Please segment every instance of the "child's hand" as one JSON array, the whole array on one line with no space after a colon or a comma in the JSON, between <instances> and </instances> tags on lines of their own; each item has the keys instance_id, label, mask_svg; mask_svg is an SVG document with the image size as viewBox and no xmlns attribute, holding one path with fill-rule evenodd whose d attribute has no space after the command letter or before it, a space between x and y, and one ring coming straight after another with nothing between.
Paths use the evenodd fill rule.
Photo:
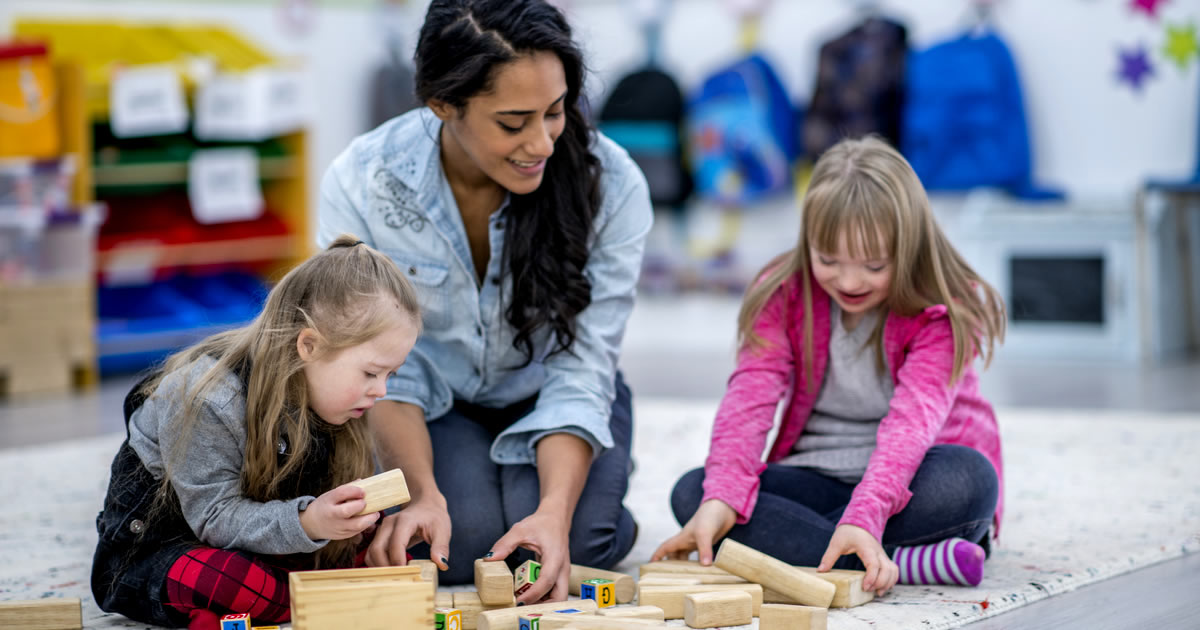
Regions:
<instances>
[{"instance_id":1,"label":"child's hand","mask_svg":"<svg viewBox=\"0 0 1200 630\"><path fill-rule=\"evenodd\" d=\"M737 514L735 510L723 501L716 499L710 499L702 504L680 532L660 545L653 555L650 561L658 561L668 557L675 559L686 559L694 549L698 551L700 563L705 566L711 565L713 558L713 542L723 537L736 524Z\"/></svg>"},{"instance_id":2,"label":"child's hand","mask_svg":"<svg viewBox=\"0 0 1200 630\"><path fill-rule=\"evenodd\" d=\"M844 524L837 527L818 567L818 572L825 572L831 569L836 561L843 555L854 553L859 557L865 566L866 572L862 585L864 591L875 591L877 596L881 596L893 587L898 579L898 567L886 553L877 539L866 530L854 525Z\"/></svg>"},{"instance_id":3,"label":"child's hand","mask_svg":"<svg viewBox=\"0 0 1200 630\"><path fill-rule=\"evenodd\" d=\"M361 487L346 484L325 493L316 498L300 515L301 526L311 540L341 540L353 537L375 523L379 516L379 512L356 516L365 506L365 492Z\"/></svg>"}]
</instances>

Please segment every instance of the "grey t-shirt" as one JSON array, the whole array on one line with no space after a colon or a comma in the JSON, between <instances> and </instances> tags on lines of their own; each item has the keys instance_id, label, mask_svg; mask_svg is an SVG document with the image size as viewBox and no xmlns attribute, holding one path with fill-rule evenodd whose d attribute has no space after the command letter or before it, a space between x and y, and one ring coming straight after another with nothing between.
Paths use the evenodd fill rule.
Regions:
<instances>
[{"instance_id":1,"label":"grey t-shirt","mask_svg":"<svg viewBox=\"0 0 1200 630\"><path fill-rule=\"evenodd\" d=\"M831 309L831 332L829 358L824 379L811 416L793 448L793 453L778 463L810 468L841 481L854 484L860 481L876 444L876 435L880 421L887 413L894 388L889 371L879 372L876 367L874 349L866 343L878 321L879 311L873 311L863 318L852 331L844 330L840 308L834 303Z\"/></svg>"},{"instance_id":2,"label":"grey t-shirt","mask_svg":"<svg viewBox=\"0 0 1200 630\"><path fill-rule=\"evenodd\" d=\"M315 498L310 496L264 502L249 499L241 494L240 477L246 440L245 399L241 380L230 371L197 403L198 417L188 435L181 433L178 420L182 409L182 394L188 383L196 383L216 361L204 356L187 369L174 372L164 377L158 388L129 419L129 444L155 479L161 479L164 473L164 453L174 458L177 448L184 447L182 463L172 470L171 485L179 498L183 516L200 541L212 547L275 555L315 552L326 545L328 540L312 541L300 525L299 515Z\"/></svg>"}]
</instances>

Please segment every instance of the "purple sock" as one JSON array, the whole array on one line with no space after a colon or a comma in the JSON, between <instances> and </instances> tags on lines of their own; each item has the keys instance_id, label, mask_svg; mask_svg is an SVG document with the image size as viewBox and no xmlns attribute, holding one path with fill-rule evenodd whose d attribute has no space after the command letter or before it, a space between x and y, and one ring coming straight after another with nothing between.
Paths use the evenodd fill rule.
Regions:
<instances>
[{"instance_id":1,"label":"purple sock","mask_svg":"<svg viewBox=\"0 0 1200 630\"><path fill-rule=\"evenodd\" d=\"M898 547L892 556L899 568L899 583L913 585L937 584L952 585L977 586L982 581L985 551L978 545L961 538L951 538L937 543L907 547Z\"/></svg>"}]
</instances>

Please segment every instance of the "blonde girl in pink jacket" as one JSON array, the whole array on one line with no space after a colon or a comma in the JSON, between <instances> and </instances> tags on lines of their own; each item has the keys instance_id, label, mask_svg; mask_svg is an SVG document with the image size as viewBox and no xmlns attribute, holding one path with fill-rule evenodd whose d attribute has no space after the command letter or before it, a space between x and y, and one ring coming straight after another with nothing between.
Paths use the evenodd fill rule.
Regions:
<instances>
[{"instance_id":1,"label":"blonde girl in pink jacket","mask_svg":"<svg viewBox=\"0 0 1200 630\"><path fill-rule=\"evenodd\" d=\"M685 558L697 550L701 563L711 564L714 543L727 536L794 565L867 570L863 587L882 595L898 582L977 585L1002 512L1003 483L999 434L992 407L980 394L974 360L990 361L996 344L1004 338L1005 318L1003 299L966 264L935 223L924 188L906 160L882 140L869 138L842 141L827 151L816 164L804 202L799 245L770 263L745 298L739 318L739 356L715 420L706 466L683 475L674 488L671 507L684 529L660 545L652 559ZM763 459L766 442L780 400L786 401L777 438Z\"/></svg>"}]
</instances>

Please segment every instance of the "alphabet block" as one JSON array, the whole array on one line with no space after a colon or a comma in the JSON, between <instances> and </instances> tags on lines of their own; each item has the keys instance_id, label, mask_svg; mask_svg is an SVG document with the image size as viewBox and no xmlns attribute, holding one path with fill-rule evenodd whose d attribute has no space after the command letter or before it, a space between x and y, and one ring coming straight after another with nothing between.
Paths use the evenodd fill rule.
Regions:
<instances>
[{"instance_id":1,"label":"alphabet block","mask_svg":"<svg viewBox=\"0 0 1200 630\"><path fill-rule=\"evenodd\" d=\"M434 626L435 630L463 630L462 621L462 611L452 608L436 608L434 614L435 623Z\"/></svg>"},{"instance_id":2,"label":"alphabet block","mask_svg":"<svg viewBox=\"0 0 1200 630\"><path fill-rule=\"evenodd\" d=\"M620 572L602 570L572 563L569 580L569 591L571 595L581 596L581 586L583 581L590 579L608 579L613 581L616 599L617 604L626 604L632 602L636 593L636 583L632 576Z\"/></svg>"},{"instance_id":3,"label":"alphabet block","mask_svg":"<svg viewBox=\"0 0 1200 630\"><path fill-rule=\"evenodd\" d=\"M555 612L565 612L571 610L590 616L594 614L597 609L596 601L588 600L573 600L569 602L554 602L516 607L503 608L485 611L478 615L477 630L518 630L520 617L540 613L544 615ZM544 617L539 619L539 626L544 621Z\"/></svg>"},{"instance_id":4,"label":"alphabet block","mask_svg":"<svg viewBox=\"0 0 1200 630\"><path fill-rule=\"evenodd\" d=\"M584 599L590 599L595 600L598 606L602 608L615 605L615 590L613 581L601 578L596 578L583 581L581 584L581 597Z\"/></svg>"},{"instance_id":5,"label":"alphabet block","mask_svg":"<svg viewBox=\"0 0 1200 630\"><path fill-rule=\"evenodd\" d=\"M240 614L233 614L225 615L220 618L220 630L251 630L251 622L249 614L244 613Z\"/></svg>"},{"instance_id":6,"label":"alphabet block","mask_svg":"<svg viewBox=\"0 0 1200 630\"><path fill-rule=\"evenodd\" d=\"M518 567L514 575L514 585L515 595L519 596L529 589L538 578L540 574L541 565L533 560L528 560Z\"/></svg>"}]
</instances>

